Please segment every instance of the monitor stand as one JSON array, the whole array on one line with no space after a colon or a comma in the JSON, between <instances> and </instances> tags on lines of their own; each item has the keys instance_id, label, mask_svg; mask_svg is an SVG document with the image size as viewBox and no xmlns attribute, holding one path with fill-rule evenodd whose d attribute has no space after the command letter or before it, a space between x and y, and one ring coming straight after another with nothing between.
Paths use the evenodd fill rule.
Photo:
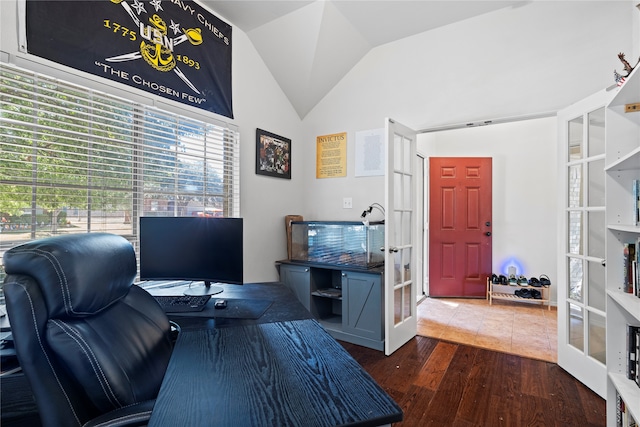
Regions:
<instances>
[{"instance_id":1,"label":"monitor stand","mask_svg":"<svg viewBox=\"0 0 640 427\"><path fill-rule=\"evenodd\" d=\"M195 296L208 295L212 295L220 293L224 291L223 287L217 286L212 286L211 281L204 281L203 285L198 284L193 287L191 283L188 288L184 291L184 295Z\"/></svg>"}]
</instances>

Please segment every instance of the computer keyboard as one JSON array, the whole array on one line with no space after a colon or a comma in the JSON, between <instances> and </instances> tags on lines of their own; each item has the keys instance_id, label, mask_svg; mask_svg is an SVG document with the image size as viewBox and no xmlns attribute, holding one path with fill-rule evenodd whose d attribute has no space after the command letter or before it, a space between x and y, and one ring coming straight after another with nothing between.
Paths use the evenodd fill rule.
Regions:
<instances>
[{"instance_id":1,"label":"computer keyboard","mask_svg":"<svg viewBox=\"0 0 640 427\"><path fill-rule=\"evenodd\" d=\"M166 313L193 312L197 312L202 311L211 297L211 295L203 295L193 296L184 295L180 296L153 296Z\"/></svg>"}]
</instances>

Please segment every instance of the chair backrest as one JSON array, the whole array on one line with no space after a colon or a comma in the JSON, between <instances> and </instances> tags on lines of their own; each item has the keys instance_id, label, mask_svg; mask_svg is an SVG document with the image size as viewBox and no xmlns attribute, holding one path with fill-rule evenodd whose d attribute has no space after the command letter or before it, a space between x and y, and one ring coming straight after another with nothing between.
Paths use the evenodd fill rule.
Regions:
<instances>
[{"instance_id":1,"label":"chair backrest","mask_svg":"<svg viewBox=\"0 0 640 427\"><path fill-rule=\"evenodd\" d=\"M32 388L43 424L47 426L77 426L106 412L156 398L172 349L169 320L153 297L140 287L132 285L137 271L135 253L130 243L120 236L104 233L84 233L59 236L33 241L10 249L4 256L4 264L7 275L3 285L7 310L19 362Z\"/></svg>"}]
</instances>

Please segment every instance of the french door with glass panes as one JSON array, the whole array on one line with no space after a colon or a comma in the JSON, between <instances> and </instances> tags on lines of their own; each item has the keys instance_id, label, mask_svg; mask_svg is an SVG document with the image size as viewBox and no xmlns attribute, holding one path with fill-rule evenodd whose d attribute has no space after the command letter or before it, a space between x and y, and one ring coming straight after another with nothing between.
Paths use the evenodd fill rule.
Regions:
<instances>
[{"instance_id":1,"label":"french door with glass panes","mask_svg":"<svg viewBox=\"0 0 640 427\"><path fill-rule=\"evenodd\" d=\"M560 366L601 396L606 396L606 363L605 352L606 332L605 249L605 106L610 98L609 92L602 91L558 113L560 175L564 184L560 186L559 206L562 217L559 221L559 251L557 295L558 301L558 362Z\"/></svg>"},{"instance_id":2,"label":"french door with glass panes","mask_svg":"<svg viewBox=\"0 0 640 427\"><path fill-rule=\"evenodd\" d=\"M416 209L416 132L409 128L387 117L385 125L386 135L386 159L387 165L385 184L385 294L385 354L390 355L417 334L417 296L416 261L417 220Z\"/></svg>"}]
</instances>

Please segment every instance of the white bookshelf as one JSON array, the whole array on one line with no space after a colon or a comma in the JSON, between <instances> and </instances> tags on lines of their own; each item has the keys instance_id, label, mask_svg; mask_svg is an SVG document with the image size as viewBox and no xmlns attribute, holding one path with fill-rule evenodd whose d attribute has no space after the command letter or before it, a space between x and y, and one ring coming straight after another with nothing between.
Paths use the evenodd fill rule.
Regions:
<instances>
[{"instance_id":1,"label":"white bookshelf","mask_svg":"<svg viewBox=\"0 0 640 427\"><path fill-rule=\"evenodd\" d=\"M605 160L606 216L607 230L605 251L606 255L607 321L606 331L607 389L607 426L616 427L616 392L620 394L631 414L636 420L640 420L640 388L634 381L627 378L626 325L631 324L640 325L640 299L632 294L623 292L623 244L636 242L640 235L640 227L636 226L634 215L635 203L632 191L632 181L640 178L640 112L625 112L625 104L640 102L640 67L637 67L622 86L616 89L616 93L606 109L606 151Z\"/></svg>"}]
</instances>

